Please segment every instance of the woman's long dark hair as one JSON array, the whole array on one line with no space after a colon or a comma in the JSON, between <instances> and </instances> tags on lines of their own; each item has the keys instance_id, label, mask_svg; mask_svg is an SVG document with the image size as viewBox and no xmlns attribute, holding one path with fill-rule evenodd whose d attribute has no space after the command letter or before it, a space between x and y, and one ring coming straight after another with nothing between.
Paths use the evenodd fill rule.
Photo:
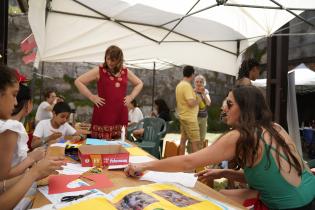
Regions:
<instances>
[{"instance_id":1,"label":"woman's long dark hair","mask_svg":"<svg viewBox=\"0 0 315 210\"><path fill-rule=\"evenodd\" d=\"M157 111L159 115L161 112L169 113L170 111L168 106L164 100L162 99L157 99L153 102L157 105Z\"/></svg>"},{"instance_id":2,"label":"woman's long dark hair","mask_svg":"<svg viewBox=\"0 0 315 210\"><path fill-rule=\"evenodd\" d=\"M31 89L27 86L23 84L20 83L19 86L19 91L16 98L17 98L17 104L14 108L12 115L13 116L17 115L22 109L32 98Z\"/></svg>"},{"instance_id":3,"label":"woman's long dark hair","mask_svg":"<svg viewBox=\"0 0 315 210\"><path fill-rule=\"evenodd\" d=\"M15 70L12 69L6 66L2 65L0 65L0 93L3 93L6 89L8 86L12 86L16 83L18 82L17 76L16 75Z\"/></svg>"},{"instance_id":4,"label":"woman's long dark hair","mask_svg":"<svg viewBox=\"0 0 315 210\"><path fill-rule=\"evenodd\" d=\"M236 145L236 155L235 160L238 165L243 168L246 166L252 167L257 158L257 154L259 146L259 139L262 134L262 128L266 129L270 135L271 139L270 145L272 145L274 139L276 147L276 159L279 166L279 170L281 169L280 156L280 147L282 150L284 155L288 157L288 161L290 168L293 167L297 170L299 175L301 175L303 166L290 149L289 145L285 141L284 139L275 128L275 125L272 121L272 115L266 103L264 96L258 88L254 86L241 86L233 89L232 92L236 101L240 109L240 116L239 123L234 128L241 133ZM268 163L267 168L270 168L270 147L268 147L267 154Z\"/></svg>"}]
</instances>

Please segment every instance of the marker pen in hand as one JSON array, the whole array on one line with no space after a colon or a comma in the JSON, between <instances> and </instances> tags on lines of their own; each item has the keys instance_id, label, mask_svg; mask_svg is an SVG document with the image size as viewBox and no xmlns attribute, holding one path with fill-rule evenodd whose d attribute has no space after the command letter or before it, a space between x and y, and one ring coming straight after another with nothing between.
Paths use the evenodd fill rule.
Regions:
<instances>
[{"instance_id":1,"label":"marker pen in hand","mask_svg":"<svg viewBox=\"0 0 315 210\"><path fill-rule=\"evenodd\" d=\"M135 176L138 177L139 177L143 176L143 172L141 172L137 171L136 173L135 171Z\"/></svg>"}]
</instances>

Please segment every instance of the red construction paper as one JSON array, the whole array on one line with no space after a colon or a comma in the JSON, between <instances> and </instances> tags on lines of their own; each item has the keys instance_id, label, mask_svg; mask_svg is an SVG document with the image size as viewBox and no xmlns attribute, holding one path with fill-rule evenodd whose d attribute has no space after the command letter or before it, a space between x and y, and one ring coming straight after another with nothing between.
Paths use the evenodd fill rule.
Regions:
<instances>
[{"instance_id":1,"label":"red construction paper","mask_svg":"<svg viewBox=\"0 0 315 210\"><path fill-rule=\"evenodd\" d=\"M85 190L98 189L102 188L111 187L113 186L113 183L103 174L84 175L83 177L93 181L95 185L86 186L82 186L75 188L68 188L67 185L73 181L80 178L80 176L82 177L82 175L78 174L80 175L57 175L50 176L48 185L49 189L48 194L54 194L68 192L78 191Z\"/></svg>"}]
</instances>

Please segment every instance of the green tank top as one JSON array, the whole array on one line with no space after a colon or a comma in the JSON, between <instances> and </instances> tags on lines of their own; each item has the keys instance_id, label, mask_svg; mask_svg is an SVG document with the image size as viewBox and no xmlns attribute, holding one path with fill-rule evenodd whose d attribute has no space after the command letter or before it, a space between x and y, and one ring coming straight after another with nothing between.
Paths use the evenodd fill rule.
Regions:
<instances>
[{"instance_id":1,"label":"green tank top","mask_svg":"<svg viewBox=\"0 0 315 210\"><path fill-rule=\"evenodd\" d=\"M264 149L261 161L253 167L244 167L244 173L245 177L250 187L251 188L257 190L260 194L259 196L262 202L267 205L271 209L285 209L296 208L304 206L311 202L315 197L315 176L309 172L305 168L302 173L300 186L296 187L292 185L283 178L273 157L270 152L270 167L268 168L267 150L270 148L277 152L274 148L267 144L263 137L263 133L260 138L264 143ZM288 160L287 157L280 153L280 156L286 160Z\"/></svg>"}]
</instances>

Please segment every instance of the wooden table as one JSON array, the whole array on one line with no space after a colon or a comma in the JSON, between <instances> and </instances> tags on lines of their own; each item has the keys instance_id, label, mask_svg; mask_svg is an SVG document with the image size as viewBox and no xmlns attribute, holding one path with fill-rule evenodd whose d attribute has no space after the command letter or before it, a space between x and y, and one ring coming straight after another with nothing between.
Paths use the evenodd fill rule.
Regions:
<instances>
[{"instance_id":1,"label":"wooden table","mask_svg":"<svg viewBox=\"0 0 315 210\"><path fill-rule=\"evenodd\" d=\"M113 187L101 189L103 192L108 193L119 188L124 187L131 187L148 184L152 183L153 182L146 181L142 181L135 178L127 178L123 172L124 171L108 170L104 170L104 172L108 178L112 181L114 185ZM193 188L195 191L228 204L236 208L237 209L246 209L234 201L233 201L224 196L201 182L197 182L194 188ZM37 193L34 200L33 207L33 208L37 208L50 203L50 202L42 193L38 192ZM60 147L49 147L48 150L47 155L49 156L53 156L58 155L56 156L64 155L64 148Z\"/></svg>"}]
</instances>

